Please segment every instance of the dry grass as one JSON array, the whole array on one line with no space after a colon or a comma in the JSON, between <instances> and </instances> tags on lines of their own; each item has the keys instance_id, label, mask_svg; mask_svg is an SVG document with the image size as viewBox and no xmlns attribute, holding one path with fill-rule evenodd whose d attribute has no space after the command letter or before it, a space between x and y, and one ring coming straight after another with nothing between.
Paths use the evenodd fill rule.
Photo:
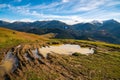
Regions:
<instances>
[{"instance_id":1,"label":"dry grass","mask_svg":"<svg viewBox=\"0 0 120 80\"><path fill-rule=\"evenodd\" d=\"M11 70L13 66L13 61L11 60L6 60L8 61L4 61L0 66L0 67L4 67L4 70L7 72L11 71ZM1 68L0 70L1 72Z\"/></svg>"},{"instance_id":2,"label":"dry grass","mask_svg":"<svg viewBox=\"0 0 120 80\"><path fill-rule=\"evenodd\" d=\"M4 41L4 39L8 38L12 38L25 40L29 40L34 41L40 39L47 39L43 36L41 36L33 34L22 32L20 32L8 29L4 28L0 28L0 40Z\"/></svg>"},{"instance_id":3,"label":"dry grass","mask_svg":"<svg viewBox=\"0 0 120 80\"><path fill-rule=\"evenodd\" d=\"M50 33L52 34L42 35L37 35L28 33L22 32L17 31L4 28L0 28L0 48L5 48L11 46L17 45L21 43L29 43L38 42L50 40L48 39L54 36L54 34Z\"/></svg>"}]
</instances>

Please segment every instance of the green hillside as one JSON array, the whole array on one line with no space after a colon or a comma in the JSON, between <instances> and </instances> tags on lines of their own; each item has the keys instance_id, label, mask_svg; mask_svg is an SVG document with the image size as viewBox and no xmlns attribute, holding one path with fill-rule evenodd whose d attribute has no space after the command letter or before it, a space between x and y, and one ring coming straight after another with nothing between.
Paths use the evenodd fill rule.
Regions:
<instances>
[{"instance_id":1,"label":"green hillside","mask_svg":"<svg viewBox=\"0 0 120 80\"><path fill-rule=\"evenodd\" d=\"M40 35L42 36L33 34L22 32L17 31L4 28L0 28L0 48L10 47L16 45L20 44L21 43L37 42L48 40L48 38L52 37L53 35L54 34Z\"/></svg>"}]
</instances>

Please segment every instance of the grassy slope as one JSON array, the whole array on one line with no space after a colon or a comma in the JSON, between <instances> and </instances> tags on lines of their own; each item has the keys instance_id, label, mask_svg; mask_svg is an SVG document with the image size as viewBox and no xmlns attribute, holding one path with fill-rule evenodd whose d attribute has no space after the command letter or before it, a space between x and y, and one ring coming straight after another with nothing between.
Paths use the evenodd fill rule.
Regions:
<instances>
[{"instance_id":1,"label":"grassy slope","mask_svg":"<svg viewBox=\"0 0 120 80\"><path fill-rule=\"evenodd\" d=\"M48 38L52 36L53 35L43 35L41 36L33 34L22 32L20 32L8 29L4 28L0 28L0 50L2 48L9 47L20 44L21 43L35 42L42 41L43 40L44 41L48 39Z\"/></svg>"},{"instance_id":2,"label":"grassy slope","mask_svg":"<svg viewBox=\"0 0 120 80\"><path fill-rule=\"evenodd\" d=\"M10 48L17 45L27 43L39 43L37 42L41 43L46 41L49 40L48 38L55 36L52 34L40 35L42 36L33 34L22 32L17 31L4 28L0 28L0 61L2 59L3 53L4 52L6 51L6 48Z\"/></svg>"}]
</instances>

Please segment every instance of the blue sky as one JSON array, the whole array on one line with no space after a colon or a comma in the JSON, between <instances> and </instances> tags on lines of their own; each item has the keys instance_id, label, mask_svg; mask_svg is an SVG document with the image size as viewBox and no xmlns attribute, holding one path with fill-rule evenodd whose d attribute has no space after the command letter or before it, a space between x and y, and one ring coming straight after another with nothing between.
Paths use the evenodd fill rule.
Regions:
<instances>
[{"instance_id":1,"label":"blue sky","mask_svg":"<svg viewBox=\"0 0 120 80\"><path fill-rule=\"evenodd\" d=\"M100 20L114 19L120 21L120 0L0 0L0 18L1 20L12 21L25 21L48 20L58 20L63 21L69 24L73 24L77 22L85 22L95 20Z\"/></svg>"}]
</instances>

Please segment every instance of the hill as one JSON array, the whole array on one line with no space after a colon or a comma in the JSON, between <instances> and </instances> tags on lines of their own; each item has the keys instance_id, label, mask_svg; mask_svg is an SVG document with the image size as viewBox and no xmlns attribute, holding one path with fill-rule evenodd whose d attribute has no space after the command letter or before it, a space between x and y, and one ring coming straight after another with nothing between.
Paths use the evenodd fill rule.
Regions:
<instances>
[{"instance_id":1,"label":"hill","mask_svg":"<svg viewBox=\"0 0 120 80\"><path fill-rule=\"evenodd\" d=\"M30 43L31 41L31 43L43 41L48 40L48 38L55 36L53 35L55 34L50 33L52 34L47 34L43 35L39 36L41 35L30 34L30 33L21 32L17 31L4 28L0 28L0 50L2 48L9 47L17 45L21 43Z\"/></svg>"},{"instance_id":2,"label":"hill","mask_svg":"<svg viewBox=\"0 0 120 80\"><path fill-rule=\"evenodd\" d=\"M111 19L112 20L101 21L103 22L95 21L84 23L79 23L74 25L70 25L66 24L63 22L55 20L49 21L43 21L27 22L19 22L19 21L11 23L3 21L0 21L0 26L1 26L11 29L20 31L25 32L37 34L42 35L40 34L54 33L56 34L55 38L64 39L72 39L89 40L98 41L102 41L110 43L120 44L120 30L119 32L120 28L120 23L118 21Z\"/></svg>"}]
</instances>

